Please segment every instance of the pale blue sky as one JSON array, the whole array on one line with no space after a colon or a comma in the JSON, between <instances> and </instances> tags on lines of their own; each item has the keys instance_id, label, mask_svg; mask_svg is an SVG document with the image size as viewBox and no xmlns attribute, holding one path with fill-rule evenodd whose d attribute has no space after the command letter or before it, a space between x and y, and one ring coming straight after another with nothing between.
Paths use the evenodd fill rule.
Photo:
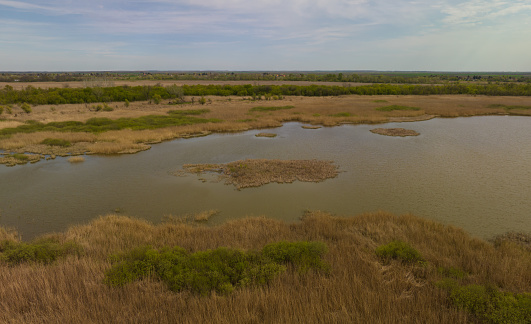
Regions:
<instances>
[{"instance_id":1,"label":"pale blue sky","mask_svg":"<svg viewBox=\"0 0 531 324\"><path fill-rule=\"evenodd\" d=\"M0 0L0 71L162 70L365 70L496 71L531 71L531 0L515 1L485 0L287 0L132 0L105 0L80 1L72 0Z\"/></svg>"}]
</instances>

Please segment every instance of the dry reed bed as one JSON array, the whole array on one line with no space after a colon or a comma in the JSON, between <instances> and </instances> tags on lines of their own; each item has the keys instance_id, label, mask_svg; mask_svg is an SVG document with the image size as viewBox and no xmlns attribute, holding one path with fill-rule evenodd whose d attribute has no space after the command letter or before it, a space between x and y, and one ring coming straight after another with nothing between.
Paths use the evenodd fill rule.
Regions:
<instances>
[{"instance_id":1,"label":"dry reed bed","mask_svg":"<svg viewBox=\"0 0 531 324\"><path fill-rule=\"evenodd\" d=\"M279 160L257 159L245 159L223 164L187 164L183 165L183 170L190 173L201 173L207 171L220 173L220 178L224 180L226 184L232 184L239 189L251 187L258 187L272 182L281 183L291 183L297 180L307 182L320 182L338 175L338 168L334 165L332 161L306 160Z\"/></svg>"},{"instance_id":2,"label":"dry reed bed","mask_svg":"<svg viewBox=\"0 0 531 324\"><path fill-rule=\"evenodd\" d=\"M0 265L0 285L2 292L0 303L0 322L9 323L269 323L475 323L474 318L449 304L445 293L433 284L442 278L436 267L459 268L469 274L467 282L482 284L491 283L506 291L531 292L531 253L513 242L503 240L495 244L473 238L461 230L409 215L397 216L380 212L345 218L332 216L321 211L306 214L302 222L290 224L265 218L248 218L233 221L214 227L169 223L153 225L143 221L115 215L98 218L87 225L72 227L66 232L52 235L62 241L73 240L84 247L85 253L78 257L69 257L50 265L23 264L16 266ZM119 288L110 288L102 283L104 271L110 267L107 255L145 245L157 247L178 245L192 252L224 246L246 250L260 249L267 243L282 241L322 241L330 248L325 260L332 266L330 276L313 273L302 275L291 269L266 286L239 289L228 296L198 296L188 292L172 293L154 279L148 279ZM424 267L398 263L382 264L374 252L375 247L399 239L407 242L420 252L429 264ZM14 240L14 234L0 229L0 239Z\"/></svg>"},{"instance_id":3,"label":"dry reed bed","mask_svg":"<svg viewBox=\"0 0 531 324\"><path fill-rule=\"evenodd\" d=\"M259 137L273 138L277 136L278 135L274 133L270 133L263 132L259 133L254 136Z\"/></svg>"},{"instance_id":4,"label":"dry reed bed","mask_svg":"<svg viewBox=\"0 0 531 324\"><path fill-rule=\"evenodd\" d=\"M417 136L421 134L413 130L410 130L402 128L375 128L377 129L372 129L370 130L372 133L389 136L396 136L400 137L413 136Z\"/></svg>"},{"instance_id":5,"label":"dry reed bed","mask_svg":"<svg viewBox=\"0 0 531 324\"><path fill-rule=\"evenodd\" d=\"M73 156L68 158L68 162L73 163L80 163L85 161L85 158L81 156Z\"/></svg>"}]
</instances>

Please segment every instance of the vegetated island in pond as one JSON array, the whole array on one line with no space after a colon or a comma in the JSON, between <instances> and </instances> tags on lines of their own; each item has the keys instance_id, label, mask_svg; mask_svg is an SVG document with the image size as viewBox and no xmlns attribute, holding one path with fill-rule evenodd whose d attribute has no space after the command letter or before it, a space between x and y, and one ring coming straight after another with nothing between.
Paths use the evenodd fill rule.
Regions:
<instances>
[{"instance_id":1,"label":"vegetated island in pond","mask_svg":"<svg viewBox=\"0 0 531 324\"><path fill-rule=\"evenodd\" d=\"M410 130L402 128L375 128L377 129L372 129L370 130L372 133L389 136L398 136L402 137L411 136L417 136L421 134L413 130Z\"/></svg>"},{"instance_id":2,"label":"vegetated island in pond","mask_svg":"<svg viewBox=\"0 0 531 324\"><path fill-rule=\"evenodd\" d=\"M306 160L290 160L246 159L223 164L187 164L183 165L183 171L191 173L200 173L208 171L220 173L220 179L224 179L226 184L232 184L239 189L251 187L258 187L272 182L283 183L291 183L296 180L308 182L319 182L327 179L336 177L338 173L338 167L334 165L332 161Z\"/></svg>"}]
</instances>

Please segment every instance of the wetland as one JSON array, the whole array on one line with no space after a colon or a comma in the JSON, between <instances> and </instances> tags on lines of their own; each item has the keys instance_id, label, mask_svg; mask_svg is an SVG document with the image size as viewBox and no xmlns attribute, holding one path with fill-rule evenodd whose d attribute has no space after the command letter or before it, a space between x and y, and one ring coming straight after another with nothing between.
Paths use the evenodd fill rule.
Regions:
<instances>
[{"instance_id":1,"label":"wetland","mask_svg":"<svg viewBox=\"0 0 531 324\"><path fill-rule=\"evenodd\" d=\"M408 124L407 128L421 134L413 137L389 137L371 133L372 125L346 125L305 130L299 122L289 122L273 130L277 136L273 138L258 138L259 130L174 140L155 145L149 150L131 155L86 155L84 163L71 163L64 157L9 168L2 166L0 170L2 201L0 208L0 221L3 226L15 227L24 240L46 233L65 230L69 225L86 223L99 215L122 213L157 223L167 218L210 210L220 211L207 222L212 225L247 216L261 216L290 222L297 221L308 210L323 210L338 215L351 215L380 210L401 214L408 213L463 228L472 235L485 238L512 230L529 232L531 228L529 193L531 189L531 143L528 118L516 116L484 116L452 119L437 118ZM337 177L319 182L270 183L263 186L239 191L219 181L216 174L173 176L187 164L223 164L246 159L317 160L334 161L340 172ZM387 123L385 128L397 128L404 123Z\"/></svg>"}]
</instances>

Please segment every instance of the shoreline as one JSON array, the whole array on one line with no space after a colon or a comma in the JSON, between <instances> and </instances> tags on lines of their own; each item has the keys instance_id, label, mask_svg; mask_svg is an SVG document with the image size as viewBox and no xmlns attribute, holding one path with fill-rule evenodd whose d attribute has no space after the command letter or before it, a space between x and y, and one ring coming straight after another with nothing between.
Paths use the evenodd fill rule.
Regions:
<instances>
[{"instance_id":1,"label":"shoreline","mask_svg":"<svg viewBox=\"0 0 531 324\"><path fill-rule=\"evenodd\" d=\"M185 98L190 103L175 105L168 101L157 104L146 102L134 102L127 104L117 102L108 104L109 111L95 111L87 104L46 105L33 107L31 113L25 113L15 106L11 114L4 112L0 117L0 131L36 121L43 124L67 122L71 121L84 123L92 118L102 118L112 120L135 120L152 116L159 118L168 118L168 112L193 110L198 112L197 118L217 120L218 122L196 123L192 117L193 124L152 129L138 130L122 129L96 133L44 131L29 133L19 133L9 136L0 136L0 149L7 153L30 153L50 156L57 155L104 154L131 154L149 149L152 144L174 139L204 136L213 133L230 133L279 127L286 122L299 122L310 127L328 127L346 124L383 124L393 122L409 122L429 120L433 118L462 117L494 115L531 115L531 110L513 111L505 111L504 106L531 106L531 97L496 97L461 95L427 96L365 96L351 95L335 97L286 97L280 100L251 100L239 97L208 97L207 104L191 103L192 98ZM66 148L41 144L45 139L53 139L71 143ZM395 107L393 106L420 107L416 110L377 111L381 107ZM262 111L256 111L255 107L260 107Z\"/></svg>"}]
</instances>

